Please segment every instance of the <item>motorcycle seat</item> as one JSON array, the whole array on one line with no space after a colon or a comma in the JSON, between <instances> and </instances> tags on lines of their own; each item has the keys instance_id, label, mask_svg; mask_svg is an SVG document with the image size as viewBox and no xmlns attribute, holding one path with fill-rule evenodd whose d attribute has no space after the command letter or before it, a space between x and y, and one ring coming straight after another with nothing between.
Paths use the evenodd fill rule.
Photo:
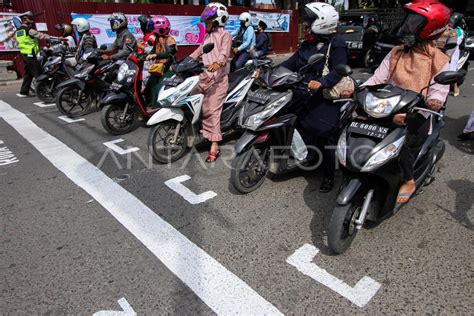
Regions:
<instances>
[{"instance_id":1,"label":"motorcycle seat","mask_svg":"<svg viewBox=\"0 0 474 316\"><path fill-rule=\"evenodd\" d=\"M227 92L228 93L229 93L234 89L235 89L240 82L250 73L250 70L245 68L243 68L233 72L229 73L228 78L229 86Z\"/></svg>"}]
</instances>

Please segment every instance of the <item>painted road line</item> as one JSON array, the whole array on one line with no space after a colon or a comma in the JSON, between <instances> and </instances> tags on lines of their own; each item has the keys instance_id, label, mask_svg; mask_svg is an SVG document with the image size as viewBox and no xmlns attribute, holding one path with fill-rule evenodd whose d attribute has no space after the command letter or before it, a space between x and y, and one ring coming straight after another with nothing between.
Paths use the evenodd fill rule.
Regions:
<instances>
[{"instance_id":1,"label":"painted road line","mask_svg":"<svg viewBox=\"0 0 474 316\"><path fill-rule=\"evenodd\" d=\"M70 123L74 123L82 121L86 121L85 120L84 118L76 119L72 119L66 116L59 116L58 118L70 124Z\"/></svg>"},{"instance_id":2,"label":"painted road line","mask_svg":"<svg viewBox=\"0 0 474 316\"><path fill-rule=\"evenodd\" d=\"M312 262L315 256L319 253L319 249L314 246L309 244L306 244L301 247L292 255L287 259L287 263L295 267L299 271L341 295L359 307L363 307L370 301L380 288L381 284L369 277L365 275L353 288L341 280L332 275Z\"/></svg>"},{"instance_id":3,"label":"painted road line","mask_svg":"<svg viewBox=\"0 0 474 316\"><path fill-rule=\"evenodd\" d=\"M263 298L248 285L165 221L129 192L109 178L103 172L56 138L47 133L36 125L25 115L4 102L0 100L0 116L31 144L58 169L99 203L154 254L163 264L181 280L206 304L217 314L281 314L277 308Z\"/></svg>"},{"instance_id":4,"label":"painted road line","mask_svg":"<svg viewBox=\"0 0 474 316\"><path fill-rule=\"evenodd\" d=\"M100 311L93 314L93 316L133 316L137 315L137 314L125 298L122 298L118 300L118 302L123 311Z\"/></svg>"},{"instance_id":5,"label":"painted road line","mask_svg":"<svg viewBox=\"0 0 474 316\"><path fill-rule=\"evenodd\" d=\"M10 165L11 164L19 162L19 161L12 151L7 147L5 146L0 146L0 166ZM1 139L0 141L0 145L3 145L4 143Z\"/></svg>"},{"instance_id":6,"label":"painted road line","mask_svg":"<svg viewBox=\"0 0 474 316\"><path fill-rule=\"evenodd\" d=\"M216 192L209 191L199 194L193 192L181 183L184 182L192 178L188 175L184 175L166 181L164 184L181 196L187 201L191 204L199 204L204 202L217 196Z\"/></svg>"},{"instance_id":7,"label":"painted road line","mask_svg":"<svg viewBox=\"0 0 474 316\"><path fill-rule=\"evenodd\" d=\"M35 102L34 105L35 105L42 108L55 106L56 104L54 103L46 104L43 102Z\"/></svg>"},{"instance_id":8,"label":"painted road line","mask_svg":"<svg viewBox=\"0 0 474 316\"><path fill-rule=\"evenodd\" d=\"M124 149L114 144L125 141L122 139L118 139L116 140L111 141L107 142L104 142L103 145L104 145L120 155L124 155L128 154L132 152L135 152L141 150L137 147L129 147L126 149Z\"/></svg>"}]
</instances>

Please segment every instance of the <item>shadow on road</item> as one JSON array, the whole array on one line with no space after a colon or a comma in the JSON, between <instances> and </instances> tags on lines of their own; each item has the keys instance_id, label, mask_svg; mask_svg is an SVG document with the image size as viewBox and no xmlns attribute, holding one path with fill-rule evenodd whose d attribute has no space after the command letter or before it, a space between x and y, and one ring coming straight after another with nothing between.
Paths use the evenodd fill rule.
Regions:
<instances>
[{"instance_id":1,"label":"shadow on road","mask_svg":"<svg viewBox=\"0 0 474 316\"><path fill-rule=\"evenodd\" d=\"M455 203L455 210L450 210L445 208L436 203L436 205L451 216L458 222L470 230L474 232L474 225L469 218L468 213L470 211L472 211L474 203L474 197L471 192L474 192L474 183L471 181L463 179L464 180L453 180L448 182L448 187L453 190L456 194Z\"/></svg>"}]
</instances>

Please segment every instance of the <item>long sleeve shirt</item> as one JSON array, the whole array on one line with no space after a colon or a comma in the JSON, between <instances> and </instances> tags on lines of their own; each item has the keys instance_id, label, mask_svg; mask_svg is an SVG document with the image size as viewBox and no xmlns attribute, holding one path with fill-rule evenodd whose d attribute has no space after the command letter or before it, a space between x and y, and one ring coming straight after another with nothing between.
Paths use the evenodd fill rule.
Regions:
<instances>
[{"instance_id":1,"label":"long sleeve shirt","mask_svg":"<svg viewBox=\"0 0 474 316\"><path fill-rule=\"evenodd\" d=\"M103 53L109 53L116 52L112 57L113 61L114 60L126 59L132 52L130 48L135 49L137 45L137 41L131 32L126 28L120 31L117 35L116 39L111 46L108 47Z\"/></svg>"},{"instance_id":2,"label":"long sleeve shirt","mask_svg":"<svg viewBox=\"0 0 474 316\"><path fill-rule=\"evenodd\" d=\"M373 76L368 79L362 86L368 86L380 84L393 84L390 79L390 73L389 71L390 67L390 63L391 51L384 59L379 67L375 71ZM441 85L434 82L434 76L431 80L430 84L434 84L428 89L427 100L438 100L444 103L449 93L449 85ZM440 72L447 71L449 70L449 63L447 63Z\"/></svg>"},{"instance_id":3,"label":"long sleeve shirt","mask_svg":"<svg viewBox=\"0 0 474 316\"><path fill-rule=\"evenodd\" d=\"M243 42L238 48L239 51L250 51L254 46L255 48L256 41L255 36L255 32L252 26L248 26L250 27L247 27L243 34ZM232 38L238 35L240 31L240 27L236 30L235 30L230 34Z\"/></svg>"},{"instance_id":4,"label":"long sleeve shirt","mask_svg":"<svg viewBox=\"0 0 474 316\"><path fill-rule=\"evenodd\" d=\"M255 51L261 51L265 54L268 52L269 38L267 33L263 32L260 32L256 37Z\"/></svg>"}]
</instances>

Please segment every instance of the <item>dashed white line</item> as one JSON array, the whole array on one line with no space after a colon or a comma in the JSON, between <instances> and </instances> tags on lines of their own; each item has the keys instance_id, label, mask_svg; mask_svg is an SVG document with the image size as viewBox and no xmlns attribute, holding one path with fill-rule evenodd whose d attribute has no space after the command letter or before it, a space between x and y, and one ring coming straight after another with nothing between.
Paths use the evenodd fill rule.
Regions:
<instances>
[{"instance_id":1,"label":"dashed white line","mask_svg":"<svg viewBox=\"0 0 474 316\"><path fill-rule=\"evenodd\" d=\"M56 138L47 133L36 125L25 115L4 102L0 100L0 116L31 144L61 172L90 195L98 202L158 258L163 264L183 282L206 304L217 314L270 314L281 315L280 311L243 281L156 214L142 202L107 176L100 170Z\"/></svg>"},{"instance_id":2,"label":"dashed white line","mask_svg":"<svg viewBox=\"0 0 474 316\"><path fill-rule=\"evenodd\" d=\"M114 144L125 141L122 139L118 139L116 140L111 141L107 142L104 142L103 145L104 145L120 155L124 155L133 152L141 150L137 147L129 147L126 149L124 149Z\"/></svg>"},{"instance_id":3,"label":"dashed white line","mask_svg":"<svg viewBox=\"0 0 474 316\"><path fill-rule=\"evenodd\" d=\"M184 175L166 181L165 184L171 189L183 197L187 201L191 204L199 204L204 202L217 196L216 192L209 191L199 194L193 192L181 183L188 180L192 178L188 175Z\"/></svg>"},{"instance_id":4,"label":"dashed white line","mask_svg":"<svg viewBox=\"0 0 474 316\"><path fill-rule=\"evenodd\" d=\"M85 120L84 118L76 119L72 119L66 116L59 116L58 118L68 123L69 124L78 122L82 121L86 121Z\"/></svg>"},{"instance_id":5,"label":"dashed white line","mask_svg":"<svg viewBox=\"0 0 474 316\"><path fill-rule=\"evenodd\" d=\"M319 253L319 249L314 246L309 244L306 244L301 247L292 255L287 259L287 263L295 267L299 271L331 289L347 299L359 307L363 307L370 301L380 288L381 284L369 277L365 275L353 288L341 280L332 275L312 262L315 256Z\"/></svg>"},{"instance_id":6,"label":"dashed white line","mask_svg":"<svg viewBox=\"0 0 474 316\"><path fill-rule=\"evenodd\" d=\"M56 106L56 104L54 103L46 104L43 102L37 102L33 104L35 105L42 108Z\"/></svg>"}]
</instances>

